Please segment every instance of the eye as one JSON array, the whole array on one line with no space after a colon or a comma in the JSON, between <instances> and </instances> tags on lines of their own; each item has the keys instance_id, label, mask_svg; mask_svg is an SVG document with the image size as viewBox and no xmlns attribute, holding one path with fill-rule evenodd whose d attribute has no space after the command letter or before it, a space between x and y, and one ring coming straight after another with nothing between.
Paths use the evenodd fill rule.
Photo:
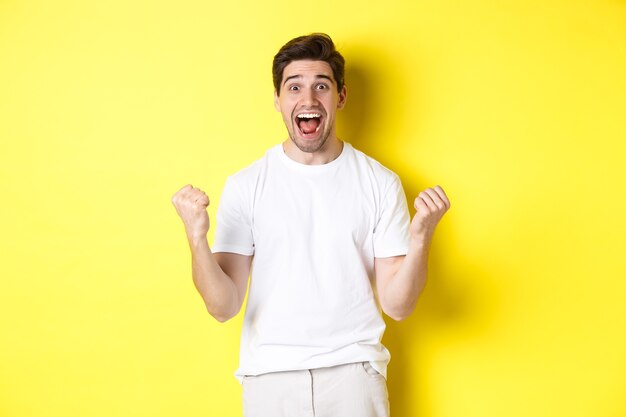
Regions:
<instances>
[{"instance_id":1,"label":"eye","mask_svg":"<svg viewBox=\"0 0 626 417\"><path fill-rule=\"evenodd\" d=\"M324 90L328 88L329 87L325 84L318 84L317 87L318 90Z\"/></svg>"},{"instance_id":2,"label":"eye","mask_svg":"<svg viewBox=\"0 0 626 417\"><path fill-rule=\"evenodd\" d=\"M291 91L297 91L299 90L299 86L295 85L291 85L288 89Z\"/></svg>"}]
</instances>

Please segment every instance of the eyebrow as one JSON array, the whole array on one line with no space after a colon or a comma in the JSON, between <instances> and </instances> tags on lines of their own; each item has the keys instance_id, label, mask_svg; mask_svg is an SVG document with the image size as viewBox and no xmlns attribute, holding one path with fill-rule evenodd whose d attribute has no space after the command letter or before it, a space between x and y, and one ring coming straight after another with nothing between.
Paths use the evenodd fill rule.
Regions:
<instances>
[{"instance_id":1,"label":"eyebrow","mask_svg":"<svg viewBox=\"0 0 626 417\"><path fill-rule=\"evenodd\" d=\"M332 84L333 80L330 76L323 74L318 74L317 76L316 74L316 79L326 79L330 81ZM284 80L283 85L285 85L289 80L293 79L302 78L302 75L293 75L288 77Z\"/></svg>"}]
</instances>

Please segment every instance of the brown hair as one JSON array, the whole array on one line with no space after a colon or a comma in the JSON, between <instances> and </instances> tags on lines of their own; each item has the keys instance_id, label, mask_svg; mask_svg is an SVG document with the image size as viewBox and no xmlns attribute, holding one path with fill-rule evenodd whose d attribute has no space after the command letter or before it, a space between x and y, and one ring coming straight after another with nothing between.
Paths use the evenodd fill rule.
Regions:
<instances>
[{"instance_id":1,"label":"brown hair","mask_svg":"<svg viewBox=\"0 0 626 417\"><path fill-rule=\"evenodd\" d=\"M344 82L344 71L345 61L342 55L337 51L331 38L327 34L321 33L311 33L313 34L298 37L291 40L283 46L275 56L273 62L272 70L274 87L278 96L280 93L280 86L282 82L284 68L291 62L297 60L315 60L327 62L331 68L337 85L338 93L343 88Z\"/></svg>"}]
</instances>

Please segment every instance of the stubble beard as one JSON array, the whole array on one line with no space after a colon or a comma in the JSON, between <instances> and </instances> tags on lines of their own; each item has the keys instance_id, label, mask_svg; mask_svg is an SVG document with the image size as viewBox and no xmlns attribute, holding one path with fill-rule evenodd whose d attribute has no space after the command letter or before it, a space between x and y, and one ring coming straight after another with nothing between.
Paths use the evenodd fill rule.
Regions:
<instances>
[{"instance_id":1,"label":"stubble beard","mask_svg":"<svg viewBox=\"0 0 626 417\"><path fill-rule=\"evenodd\" d=\"M289 136L291 141L303 152L308 153L313 153L321 150L326 143L331 133L331 129L324 127L322 134L319 139L313 141L307 140L302 140L297 137L298 126L294 125L292 121L292 129L288 129Z\"/></svg>"}]
</instances>

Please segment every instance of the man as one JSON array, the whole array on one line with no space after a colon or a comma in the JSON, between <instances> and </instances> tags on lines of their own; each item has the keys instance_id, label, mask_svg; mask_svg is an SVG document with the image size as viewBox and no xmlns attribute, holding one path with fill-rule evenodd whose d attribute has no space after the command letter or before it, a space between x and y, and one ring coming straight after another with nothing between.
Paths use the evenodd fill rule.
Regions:
<instances>
[{"instance_id":1,"label":"man","mask_svg":"<svg viewBox=\"0 0 626 417\"><path fill-rule=\"evenodd\" d=\"M390 415L385 377L390 355L381 342L385 326L380 309L396 321L406 318L413 310L426 281L428 252L434 229L451 204L440 186L423 190L415 200L416 216L410 221L403 190L398 176L336 136L335 115L345 105L347 92L344 82L344 60L326 34L314 34L293 39L276 54L273 64L276 109L281 113L290 138L270 149L264 157L227 179L218 210L213 252L207 243L209 198L203 191L188 184L175 194L172 201L184 223L192 255L192 276L210 314L223 323L237 314L242 306L251 270L250 290L242 331L239 370L234 374L243 384L244 417L312 416L321 417L350 416L375 417Z\"/></svg>"}]
</instances>

